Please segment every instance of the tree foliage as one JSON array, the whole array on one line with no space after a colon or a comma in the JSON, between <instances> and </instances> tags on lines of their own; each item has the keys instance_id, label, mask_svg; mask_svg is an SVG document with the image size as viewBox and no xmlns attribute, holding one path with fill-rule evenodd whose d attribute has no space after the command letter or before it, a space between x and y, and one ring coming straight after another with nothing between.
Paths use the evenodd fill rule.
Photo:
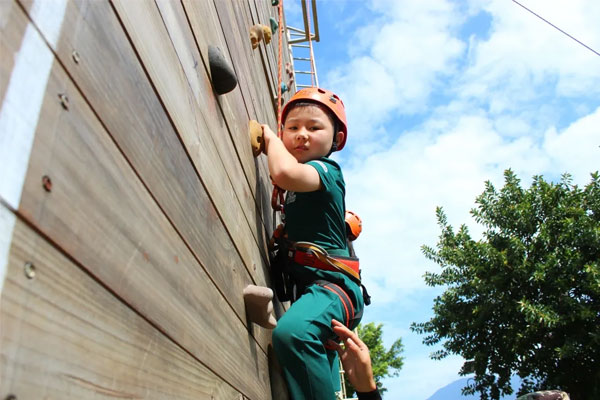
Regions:
<instances>
[{"instance_id":1,"label":"tree foliage","mask_svg":"<svg viewBox=\"0 0 600 400\"><path fill-rule=\"evenodd\" d=\"M523 189L514 173L506 170L504 187L498 192L490 182L486 182L484 191L476 200L476 208L470 211L476 222L485 226L482 240L472 239L466 226L462 225L457 232L449 225L442 208L436 210L441 233L436 249L423 245L424 255L441 266L441 273L425 273L425 282L431 286L445 286L445 291L434 300L434 317L423 323L413 323L410 329L425 335L424 343L432 345L442 342L443 349L433 353L432 358L441 359L450 354L460 354L466 361L460 371L460 375L475 374L472 383L462 390L464 394L480 393L482 399L498 399L500 395L511 394L510 377L515 373L524 380L518 394L539 389L561 389L571 394L573 400L600 399L600 180L597 172L592 174L591 182L582 189L573 184L569 175L564 175L559 183L546 182L541 176L534 177L530 189Z\"/></svg>"},{"instance_id":2,"label":"tree foliage","mask_svg":"<svg viewBox=\"0 0 600 400\"><path fill-rule=\"evenodd\" d=\"M369 349L373 371L373 375L381 395L387 390L382 384L381 380L386 377L392 377L397 376L403 365L403 357L400 356L403 350L403 345L400 337L395 341L389 349L385 348L382 337L383 331L383 324L376 324L372 322L367 324L360 324L357 328L357 333L359 337L366 345ZM356 391L346 378L346 389L348 396Z\"/></svg>"}]
</instances>

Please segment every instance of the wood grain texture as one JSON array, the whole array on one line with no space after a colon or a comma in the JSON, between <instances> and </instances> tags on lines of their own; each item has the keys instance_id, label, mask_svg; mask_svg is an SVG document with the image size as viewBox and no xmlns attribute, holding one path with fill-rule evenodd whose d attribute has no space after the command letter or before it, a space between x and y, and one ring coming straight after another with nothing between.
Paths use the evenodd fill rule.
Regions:
<instances>
[{"instance_id":1,"label":"wood grain texture","mask_svg":"<svg viewBox=\"0 0 600 400\"><path fill-rule=\"evenodd\" d=\"M1 299L0 332L0 397L5 399L10 393L20 399L59 398L82 399L112 398L135 399L240 399L241 394L188 354L114 296L50 244L20 221L16 221L6 278ZM36 273L32 280L24 275L24 266L28 262L34 264Z\"/></svg>"},{"instance_id":2,"label":"wood grain texture","mask_svg":"<svg viewBox=\"0 0 600 400\"><path fill-rule=\"evenodd\" d=\"M265 284L266 260L260 252L247 226L239 223L242 214L233 191L222 190L217 192L220 202L209 196L203 181L204 177L199 176L155 92L147 78L117 18L109 4L104 2L76 2L70 1L67 7L62 34L56 52L106 128L168 217L206 268L215 274L214 281L227 282L217 276L240 267L239 255L253 275L253 281L260 286ZM228 297L238 311L242 309L241 291L237 292ZM80 55L79 65L74 63L71 56L72 49L76 49ZM229 291L228 286L219 286L222 291Z\"/></svg>"},{"instance_id":3,"label":"wood grain texture","mask_svg":"<svg viewBox=\"0 0 600 400\"><path fill-rule=\"evenodd\" d=\"M269 88L264 71L259 61L261 56L258 50L252 50L248 34L252 21L249 17L236 16L235 8L243 5L241 1L228 2L215 1L215 7L223 33L239 78L239 83L242 95L250 114L250 118L256 119L262 123L268 124L272 129L276 129L276 116L273 111L272 100L273 93ZM204 10L198 7L198 2L188 2L185 7L191 9L188 13L192 27L202 32L204 14ZM261 168L264 168L264 175L269 176L264 157L260 157ZM251 109L255 110L254 117ZM260 46L265 46L261 41Z\"/></svg>"},{"instance_id":4,"label":"wood grain texture","mask_svg":"<svg viewBox=\"0 0 600 400\"><path fill-rule=\"evenodd\" d=\"M123 308L155 327L140 334L153 338L155 332L163 332L162 339L187 354L182 380L195 378L186 365L195 363L207 382L196 394L217 393L217 398L270 398L267 350L271 333L247 322L241 292L247 283L268 284L266 242L273 225L270 204L271 185L265 157L252 158L247 135L247 122L250 117L275 127L273 62L275 41L253 53L246 32L256 14L267 15L269 6L243 1L144 1L68 1L60 40L53 49L60 64L54 63L18 214L95 279L98 286L114 292ZM32 0L0 3L0 50L5 54L15 54L28 20L19 8L30 9ZM218 44L232 62L240 81L239 87L222 97L212 93L207 58L208 44ZM139 394L107 385L102 376L70 374L70 385L81 386L98 395L136 398ZM0 59L0 96L10 74L13 60ZM285 398L278 373L271 374L273 398ZM47 174L54 178L51 194L41 190L40 178ZM61 108L57 94L69 95L69 111ZM70 299L57 289L57 302ZM79 53L78 63L72 56L73 50Z\"/></svg>"},{"instance_id":5,"label":"wood grain texture","mask_svg":"<svg viewBox=\"0 0 600 400\"><path fill-rule=\"evenodd\" d=\"M14 1L0 1L0 70L3 76L10 77L15 63L16 53L21 46L22 41L24 37L26 26L17 23L10 17L14 12L13 8L18 6ZM9 83L9 79L0 79L0 105L3 104L7 88Z\"/></svg>"},{"instance_id":6,"label":"wood grain texture","mask_svg":"<svg viewBox=\"0 0 600 400\"><path fill-rule=\"evenodd\" d=\"M184 10L196 42L204 60L207 60L208 45L216 45L222 49L226 57L230 60L238 78L238 87L231 92L217 98L217 100L221 106L232 135L233 140L237 147L247 146L247 127L248 119L255 119L264 122L265 120L257 114L255 105L251 100L249 93L257 88L248 83L251 78L248 70L243 68L244 64L237 61L241 58L236 49L229 48L224 36L220 21L217 15L215 6L212 1L193 1L183 0ZM257 188L256 193L260 193L260 201L257 197L257 202L261 207L261 212L269 238L272 231L272 221L270 205L270 194L272 190L268 169L264 157L255 158L255 164L259 171L260 178L255 183ZM163 10L162 2L158 2L160 10ZM247 37L247 46L251 48Z\"/></svg>"},{"instance_id":7,"label":"wood grain texture","mask_svg":"<svg viewBox=\"0 0 600 400\"><path fill-rule=\"evenodd\" d=\"M272 232L272 217L269 209L263 207L268 203L270 194L272 189L269 178L268 171L264 164L264 160L249 158L248 150L247 129L249 115L238 87L228 94L215 97L211 92L207 94L206 89L210 84L210 71L208 65L207 54L209 44L220 48L226 58L229 58L229 52L223 39L219 34L220 26L210 24L218 22L214 8L208 7L212 2L200 2L200 5L208 8L203 9L204 21L202 34L195 36L190 27L186 13L181 3L168 0L157 0L156 2L190 87L196 100L215 139L220 144L227 141L225 135L214 135L218 130L213 125L221 126L226 125L230 139L234 144L249 186L254 195L256 204L258 208L257 214L262 220L265 229L256 228L259 248L264 249L264 241ZM222 113L214 116L212 112L218 113L219 108ZM204 73L200 70L204 65ZM224 162L227 167L229 162ZM210 12L214 14L212 19Z\"/></svg>"},{"instance_id":8,"label":"wood grain texture","mask_svg":"<svg viewBox=\"0 0 600 400\"><path fill-rule=\"evenodd\" d=\"M272 103L273 111L276 116L277 108L276 98L278 87L277 60L276 54L278 53L279 42L278 31L272 31L272 39L270 44L265 46L259 46L260 57L255 60L260 62L264 72L269 90L272 95ZM264 7L257 8L251 0L247 2L234 3L234 7L237 13L241 13L240 17L244 20L249 20L251 24L262 24L270 27L270 16L263 4L260 4ZM270 56L275 54L274 65L270 64ZM269 8L278 9L272 6Z\"/></svg>"},{"instance_id":9,"label":"wood grain texture","mask_svg":"<svg viewBox=\"0 0 600 400\"><path fill-rule=\"evenodd\" d=\"M21 215L133 308L240 392L253 399L268 398L268 368L265 354L245 326L241 317L214 284L165 216L60 65L55 63L48 82L19 211ZM242 277L243 265L236 265L230 275L232 286L243 287ZM44 191L40 182L43 175L51 176L53 183L51 192ZM65 110L57 100L57 92L69 95L69 109ZM219 221L217 214L204 215L204 228Z\"/></svg>"},{"instance_id":10,"label":"wood grain texture","mask_svg":"<svg viewBox=\"0 0 600 400\"><path fill-rule=\"evenodd\" d=\"M234 146L231 141L227 127L214 101L209 100L215 98L204 70L193 58L184 60L190 68L185 72L172 43L177 42L181 45L183 32L172 27L170 37L156 4L148 2L113 1L116 10L147 72L180 136L190 158L215 204L226 222L234 240L238 241L243 240L251 242L252 235L256 241L253 246L257 248L264 229L250 188ZM249 163L253 161L250 148L246 142L242 156ZM191 89L192 84L200 89L196 97ZM251 274L256 274L251 265L247 265ZM194 63L199 68L193 68ZM250 171L255 172L254 167Z\"/></svg>"},{"instance_id":11,"label":"wood grain texture","mask_svg":"<svg viewBox=\"0 0 600 400\"><path fill-rule=\"evenodd\" d=\"M243 23L243 25L238 26L236 21L229 16L224 10L232 7L231 2L227 2L215 1L213 6L217 15L219 23L219 28L223 35L237 74L241 93L251 118L266 123L272 123L273 117L263 108L260 100L263 94L263 88L260 81L256 81L259 77L256 71L251 70L248 60L255 56L250 43L249 35L250 21ZM204 15L196 3L199 2L186 1L186 9L191 9L188 13L194 29L203 23ZM260 76L264 83L265 78Z\"/></svg>"}]
</instances>

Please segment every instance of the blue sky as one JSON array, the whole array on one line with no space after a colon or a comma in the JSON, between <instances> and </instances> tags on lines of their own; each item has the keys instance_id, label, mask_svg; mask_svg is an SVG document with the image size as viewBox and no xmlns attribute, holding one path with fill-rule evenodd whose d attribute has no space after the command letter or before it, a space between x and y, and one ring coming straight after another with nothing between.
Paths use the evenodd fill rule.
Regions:
<instances>
[{"instance_id":1,"label":"blue sky","mask_svg":"<svg viewBox=\"0 0 600 400\"><path fill-rule=\"evenodd\" d=\"M409 331L410 323L429 320L434 297L441 291L425 286L422 276L425 271L437 271L439 267L425 259L420 250L421 244L435 245L439 232L435 219L435 206L443 206L452 225L467 224L475 236L482 230L470 219L469 212L488 179L498 187L503 186L502 171L511 167L528 187L534 174L542 174L548 179L557 179L564 171L572 174L577 185L589 182L589 173L600 169L600 57L508 0L396 0L317 0L321 41L314 46L320 85L338 93L346 104L350 132L346 148L336 156L343 168L347 185L347 208L357 212L363 220L363 235L354 243L362 264L363 277L373 297L373 304L366 309L364 321L383 322L387 346L400 336L405 346L405 365L397 378L385 380L388 399L405 398L425 400L440 388L458 379L462 358L455 356L437 362L428 358L433 349L422 344L422 337ZM520 2L600 53L600 1L524 0ZM285 0L287 24L299 27L300 0Z\"/></svg>"}]
</instances>

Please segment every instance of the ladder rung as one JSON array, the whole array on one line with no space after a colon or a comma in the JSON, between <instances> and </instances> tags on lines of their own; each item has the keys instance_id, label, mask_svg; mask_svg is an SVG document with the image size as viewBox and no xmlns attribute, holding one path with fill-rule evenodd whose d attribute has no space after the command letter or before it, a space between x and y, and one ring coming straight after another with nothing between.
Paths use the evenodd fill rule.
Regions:
<instances>
[{"instance_id":1,"label":"ladder rung","mask_svg":"<svg viewBox=\"0 0 600 400\"><path fill-rule=\"evenodd\" d=\"M309 48L309 45L303 45L295 44L291 44L292 47L308 48Z\"/></svg>"},{"instance_id":2,"label":"ladder rung","mask_svg":"<svg viewBox=\"0 0 600 400\"><path fill-rule=\"evenodd\" d=\"M304 61L310 61L311 59L309 58L297 57L292 58L295 60Z\"/></svg>"},{"instance_id":3,"label":"ladder rung","mask_svg":"<svg viewBox=\"0 0 600 400\"><path fill-rule=\"evenodd\" d=\"M306 88L313 87L310 85L296 84L297 87Z\"/></svg>"},{"instance_id":4,"label":"ladder rung","mask_svg":"<svg viewBox=\"0 0 600 400\"><path fill-rule=\"evenodd\" d=\"M295 71L296 74L313 74L313 72L311 71Z\"/></svg>"}]
</instances>

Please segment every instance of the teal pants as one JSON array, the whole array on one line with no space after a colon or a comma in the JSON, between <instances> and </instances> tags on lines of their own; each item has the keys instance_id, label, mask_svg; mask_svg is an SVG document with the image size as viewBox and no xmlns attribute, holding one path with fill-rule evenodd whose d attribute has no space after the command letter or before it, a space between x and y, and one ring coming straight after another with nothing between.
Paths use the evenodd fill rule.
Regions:
<instances>
[{"instance_id":1,"label":"teal pants","mask_svg":"<svg viewBox=\"0 0 600 400\"><path fill-rule=\"evenodd\" d=\"M324 346L327 340L335 337L331 327L331 320L335 319L344 323L345 314L342 303L336 294L320 286L313 284L308 287L299 299L292 304L279 321L273 332L273 344L275 352L284 373L292 399L297 400L311 399L322 400L334 400L336 391L340 391L339 366L337 354L334 350L327 350Z\"/></svg>"}]
</instances>

